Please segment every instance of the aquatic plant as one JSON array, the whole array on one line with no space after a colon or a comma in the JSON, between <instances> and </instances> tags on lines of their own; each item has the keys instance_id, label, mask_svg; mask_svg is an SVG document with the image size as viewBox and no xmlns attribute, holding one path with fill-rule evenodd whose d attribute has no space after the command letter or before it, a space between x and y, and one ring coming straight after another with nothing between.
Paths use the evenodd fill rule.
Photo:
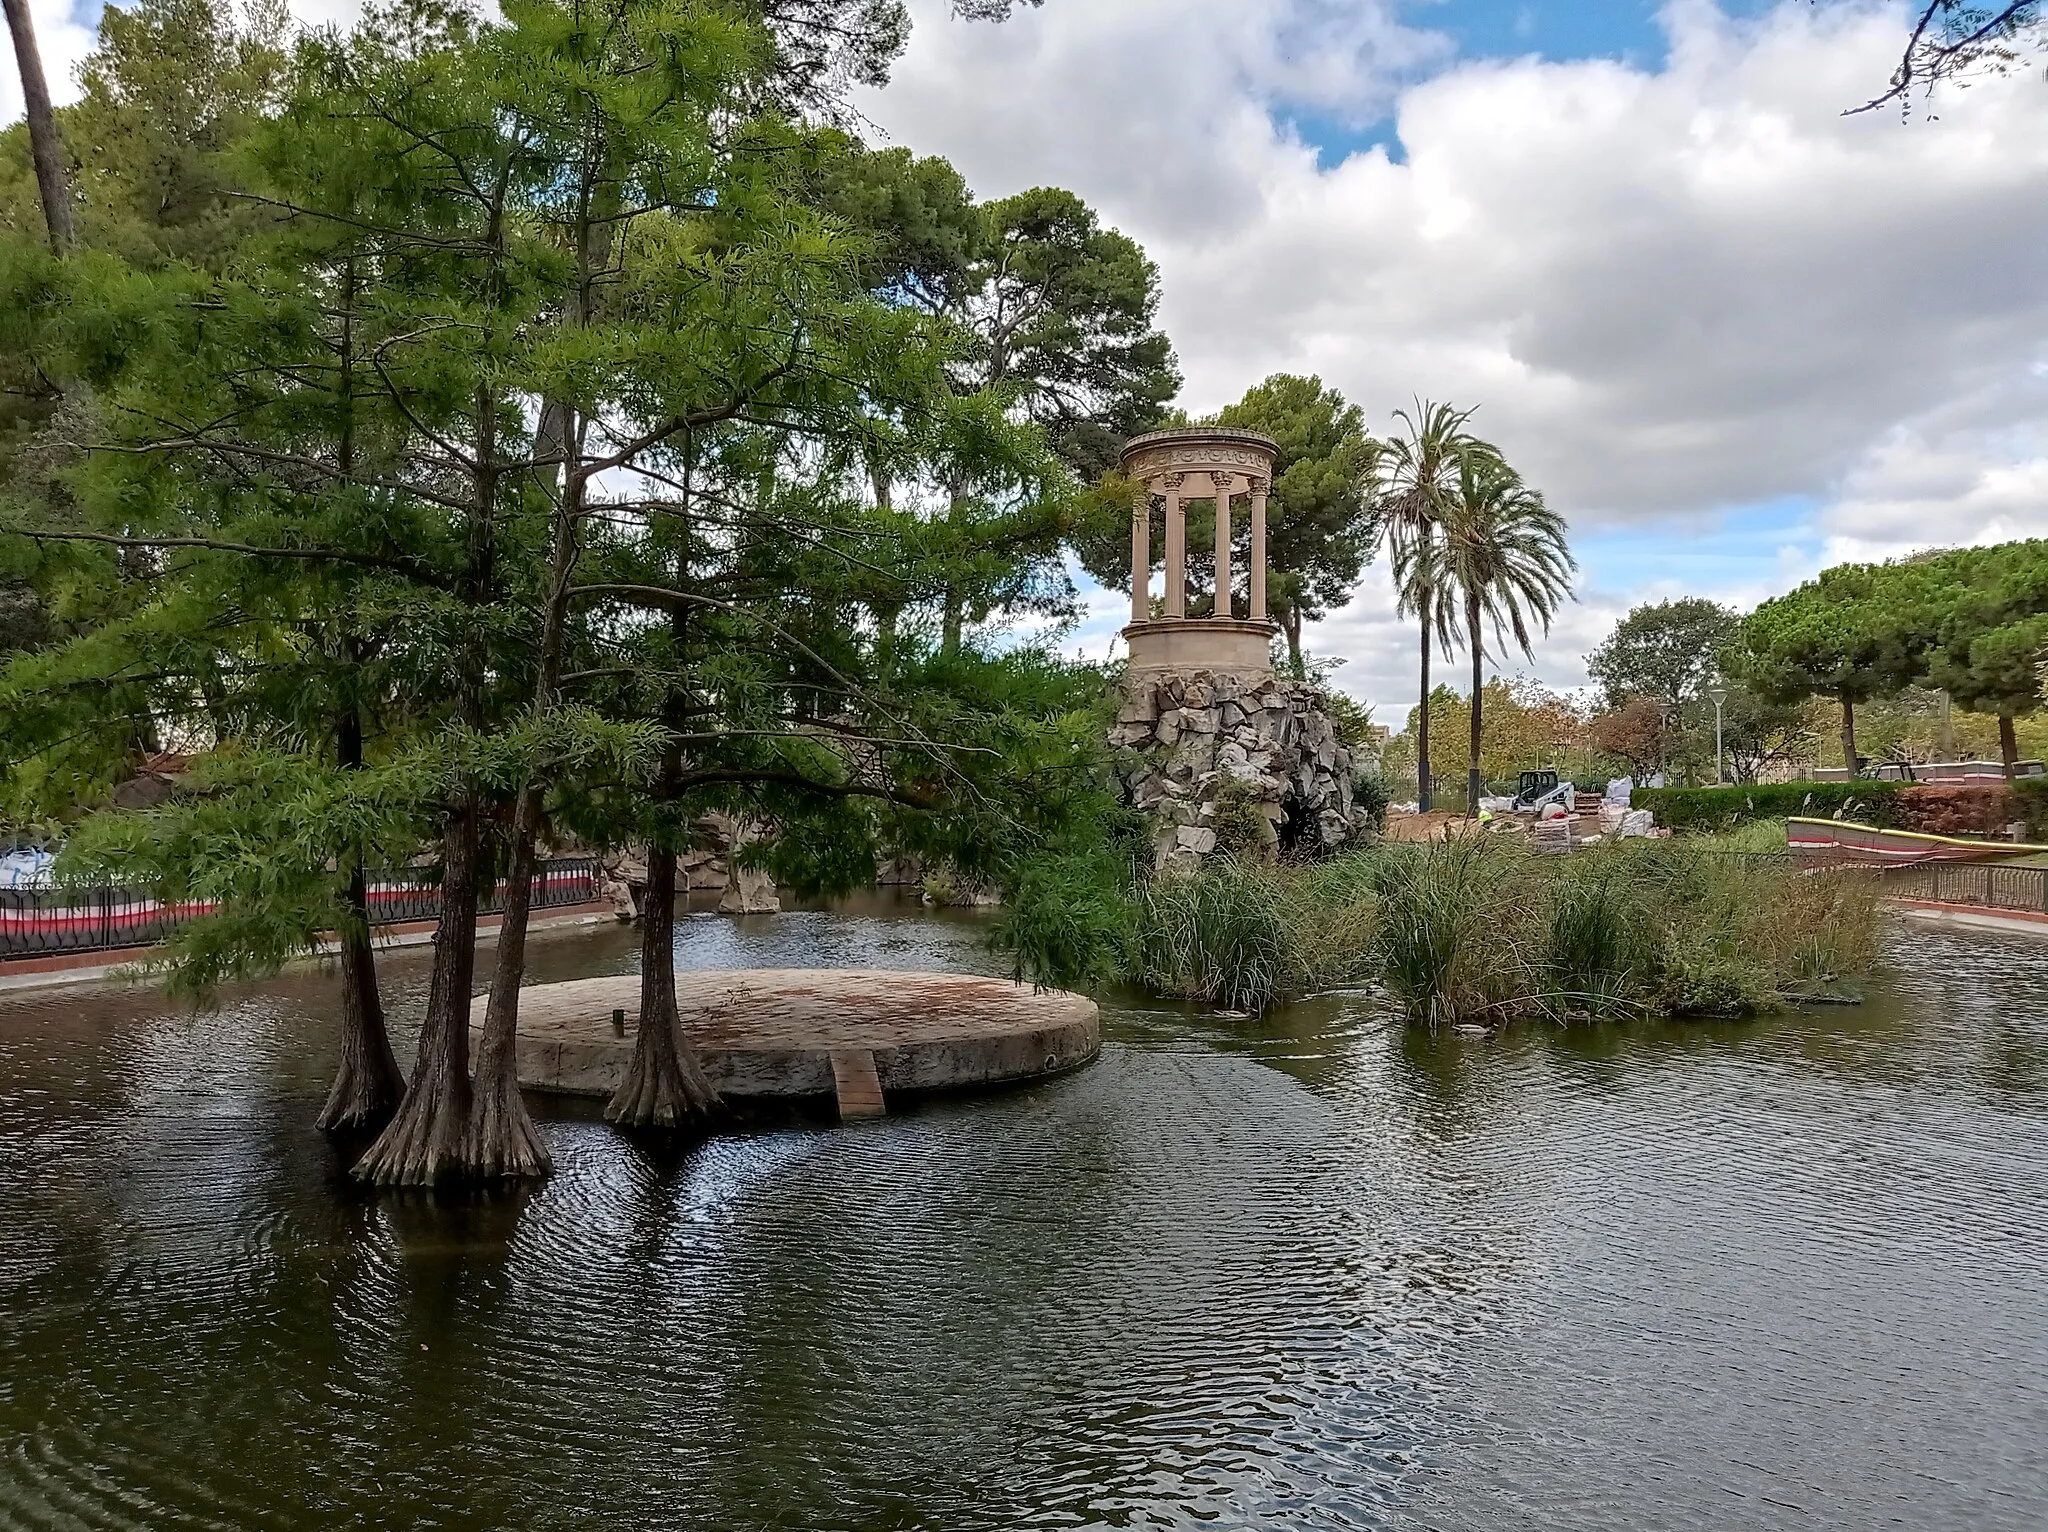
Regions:
<instances>
[{"instance_id":1,"label":"aquatic plant","mask_svg":"<svg viewBox=\"0 0 2048 1532\"><path fill-rule=\"evenodd\" d=\"M1144 885L1072 862L1045 865L1021 885L1003 933L1023 972L1052 983L1122 978L1152 992L1252 1012L1329 989L1374 984L1417 1025L1494 1025L1522 1017L1568 1022L1652 1015L1743 1017L1807 997L1837 997L1875 958L1878 890L1855 873L1804 873L1780 857L1705 853L1678 843L1626 843L1554 858L1489 836L1431 845L1385 845L1296 868L1228 858Z\"/></svg>"},{"instance_id":2,"label":"aquatic plant","mask_svg":"<svg viewBox=\"0 0 2048 1532\"><path fill-rule=\"evenodd\" d=\"M1224 859L1187 874L1171 874L1158 878L1144 891L1139 935L1140 983L1157 993L1208 1002L1234 1010L1262 1012L1282 993L1289 966L1290 929L1280 892L1280 873L1261 864Z\"/></svg>"}]
</instances>

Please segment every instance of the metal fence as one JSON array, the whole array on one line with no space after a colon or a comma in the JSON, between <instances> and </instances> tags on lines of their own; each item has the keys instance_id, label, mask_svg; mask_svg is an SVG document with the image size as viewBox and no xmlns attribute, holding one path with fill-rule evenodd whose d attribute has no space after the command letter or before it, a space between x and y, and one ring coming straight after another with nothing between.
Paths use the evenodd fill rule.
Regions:
<instances>
[{"instance_id":1,"label":"metal fence","mask_svg":"<svg viewBox=\"0 0 2048 1532\"><path fill-rule=\"evenodd\" d=\"M141 947L159 944L183 924L214 912L214 905L200 902L165 905L144 891L120 888L86 890L0 889L0 959ZM434 920L438 916L439 875L437 869L423 868L377 874L368 881L369 920L373 927ZM532 899L533 909L560 908L589 902L598 896L599 864L592 858L567 858L543 863L536 868ZM484 892L479 906L482 913L498 913L506 887L502 881Z\"/></svg>"},{"instance_id":2,"label":"metal fence","mask_svg":"<svg viewBox=\"0 0 2048 1532\"><path fill-rule=\"evenodd\" d=\"M1888 895L1940 903L2048 914L2048 866L2018 866L1976 862L1934 862L1882 869L1883 888Z\"/></svg>"}]
</instances>

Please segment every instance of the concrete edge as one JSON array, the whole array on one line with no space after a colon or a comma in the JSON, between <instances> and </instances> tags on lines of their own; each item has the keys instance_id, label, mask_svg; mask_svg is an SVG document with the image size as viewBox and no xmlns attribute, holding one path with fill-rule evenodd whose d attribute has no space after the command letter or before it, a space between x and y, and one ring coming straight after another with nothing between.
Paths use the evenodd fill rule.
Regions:
<instances>
[{"instance_id":1,"label":"concrete edge","mask_svg":"<svg viewBox=\"0 0 2048 1532\"><path fill-rule=\"evenodd\" d=\"M0 961L0 992L55 987L109 980L129 984L150 983L157 977L142 968L162 955L163 949L154 946L44 956ZM529 930L592 925L616 920L609 902L594 902L536 913L529 921ZM373 933L373 944L379 951L431 945L438 923L424 920L377 928ZM501 918L493 915L479 918L478 945L495 939ZM323 960L336 950L334 942L324 940L318 952L290 959L287 967Z\"/></svg>"},{"instance_id":2,"label":"concrete edge","mask_svg":"<svg viewBox=\"0 0 2048 1532\"><path fill-rule=\"evenodd\" d=\"M2048 915L2022 911L1994 911L1982 907L1940 904L1929 901L1894 899L1889 901L1910 919L1963 928L1990 930L2048 938Z\"/></svg>"}]
</instances>

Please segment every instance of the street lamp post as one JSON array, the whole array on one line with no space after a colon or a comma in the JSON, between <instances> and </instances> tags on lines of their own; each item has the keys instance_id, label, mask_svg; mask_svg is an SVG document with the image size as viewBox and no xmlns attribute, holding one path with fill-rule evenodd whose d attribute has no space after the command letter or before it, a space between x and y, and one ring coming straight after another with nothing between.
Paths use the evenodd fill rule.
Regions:
<instances>
[{"instance_id":1,"label":"street lamp post","mask_svg":"<svg viewBox=\"0 0 2048 1532\"><path fill-rule=\"evenodd\" d=\"M1724 685L1716 684L1705 692L1714 705L1716 722L1716 785L1722 785L1724 781L1723 760L1723 707L1728 694Z\"/></svg>"}]
</instances>

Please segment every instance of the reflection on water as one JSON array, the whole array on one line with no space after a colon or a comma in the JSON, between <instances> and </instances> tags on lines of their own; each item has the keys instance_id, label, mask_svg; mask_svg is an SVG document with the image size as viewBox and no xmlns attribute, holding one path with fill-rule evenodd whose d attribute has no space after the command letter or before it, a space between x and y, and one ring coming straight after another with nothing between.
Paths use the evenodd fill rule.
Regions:
<instances>
[{"instance_id":1,"label":"reflection on water","mask_svg":"<svg viewBox=\"0 0 2048 1532\"><path fill-rule=\"evenodd\" d=\"M995 1529L1026 1527L1755 1528L1776 1526L2038 1528L2048 1519L2048 946L1913 933L1873 1004L1739 1025L1526 1032L1483 1043L1407 1033L1362 996L1324 998L1257 1025L1173 1007L1112 1006L1102 1062L1072 1077L841 1132L798 1128L668 1153L581 1119L549 1124L560 1173L539 1191L460 1205L359 1197L311 1123L332 1057L330 988L313 974L241 992L195 1019L146 992L93 987L0 997L0 1527ZM684 922L678 946L690 964L999 968L976 921L878 905L860 912ZM630 970L634 935L604 928L536 939L540 979ZM425 954L386 959L393 1015L410 1026L424 1001Z\"/></svg>"}]
</instances>

